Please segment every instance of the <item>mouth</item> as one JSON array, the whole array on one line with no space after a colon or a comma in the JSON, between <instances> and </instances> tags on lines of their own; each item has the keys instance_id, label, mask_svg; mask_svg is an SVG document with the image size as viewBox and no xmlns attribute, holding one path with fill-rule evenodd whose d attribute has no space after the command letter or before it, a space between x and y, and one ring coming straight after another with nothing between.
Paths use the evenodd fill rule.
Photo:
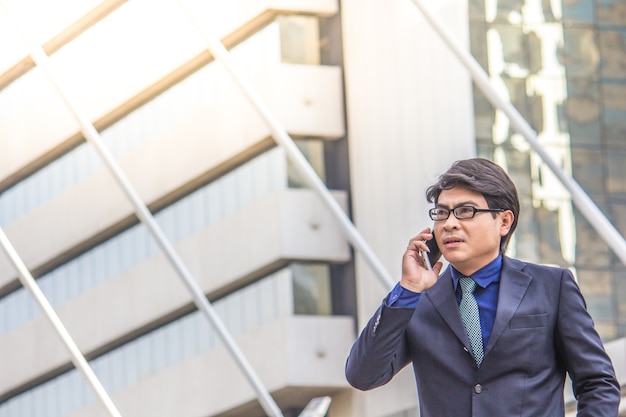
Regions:
<instances>
[{"instance_id":1,"label":"mouth","mask_svg":"<svg viewBox=\"0 0 626 417\"><path fill-rule=\"evenodd\" d=\"M448 236L443 239L443 244L447 246L456 246L459 244L463 243L465 241L461 238L456 236Z\"/></svg>"}]
</instances>

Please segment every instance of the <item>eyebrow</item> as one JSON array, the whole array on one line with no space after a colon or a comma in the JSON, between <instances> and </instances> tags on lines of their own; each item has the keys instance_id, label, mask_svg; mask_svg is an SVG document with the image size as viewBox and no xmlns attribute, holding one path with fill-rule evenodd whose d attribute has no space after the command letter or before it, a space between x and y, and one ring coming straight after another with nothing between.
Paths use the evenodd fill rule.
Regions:
<instances>
[{"instance_id":1,"label":"eyebrow","mask_svg":"<svg viewBox=\"0 0 626 417\"><path fill-rule=\"evenodd\" d=\"M452 208L455 208L465 206L472 206L476 207L480 205L474 201L470 200L467 201L464 201L459 203L455 206ZM446 205L437 203L435 206L436 207L449 209L450 207Z\"/></svg>"}]
</instances>

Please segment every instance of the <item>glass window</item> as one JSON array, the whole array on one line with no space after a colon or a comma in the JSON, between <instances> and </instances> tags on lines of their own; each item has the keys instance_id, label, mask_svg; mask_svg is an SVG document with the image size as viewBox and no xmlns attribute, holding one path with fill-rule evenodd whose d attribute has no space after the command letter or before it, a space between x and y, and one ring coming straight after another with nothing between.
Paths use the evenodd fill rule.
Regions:
<instances>
[{"instance_id":1,"label":"glass window","mask_svg":"<svg viewBox=\"0 0 626 417\"><path fill-rule=\"evenodd\" d=\"M328 315L332 314L331 302L330 277L330 270L328 265L324 264L295 264L292 266L293 276L293 294L294 312L297 314L308 315Z\"/></svg>"},{"instance_id":2,"label":"glass window","mask_svg":"<svg viewBox=\"0 0 626 417\"><path fill-rule=\"evenodd\" d=\"M601 144L601 130L602 108L598 83L584 78L582 79L568 79L567 90L568 88L568 97L564 105L567 118L570 129L570 139L573 146L592 146L599 147Z\"/></svg>"},{"instance_id":3,"label":"glass window","mask_svg":"<svg viewBox=\"0 0 626 417\"><path fill-rule=\"evenodd\" d=\"M324 142L320 139L298 139L294 141L300 150L322 181L325 181L324 148ZM291 161L288 161L288 179L289 187L294 188L308 188L303 178Z\"/></svg>"},{"instance_id":4,"label":"glass window","mask_svg":"<svg viewBox=\"0 0 626 417\"><path fill-rule=\"evenodd\" d=\"M622 199L612 199L610 202L610 209L611 219L613 219L613 224L618 231L622 236L626 236L626 202ZM616 267L620 268L625 266L621 262L617 261Z\"/></svg>"},{"instance_id":5,"label":"glass window","mask_svg":"<svg viewBox=\"0 0 626 417\"><path fill-rule=\"evenodd\" d=\"M602 27L626 27L626 4L621 0L596 0L596 12L598 24Z\"/></svg>"},{"instance_id":6,"label":"glass window","mask_svg":"<svg viewBox=\"0 0 626 417\"><path fill-rule=\"evenodd\" d=\"M568 24L591 24L595 21L594 4L594 0L568 0L561 2L563 20L568 22Z\"/></svg>"},{"instance_id":7,"label":"glass window","mask_svg":"<svg viewBox=\"0 0 626 417\"><path fill-rule=\"evenodd\" d=\"M485 0L469 0L468 4L469 4L468 8L469 16L470 20L475 21L481 22L485 20Z\"/></svg>"},{"instance_id":8,"label":"glass window","mask_svg":"<svg viewBox=\"0 0 626 417\"><path fill-rule=\"evenodd\" d=\"M578 267L577 272L578 283L585 296L588 310L595 320L600 321L610 321L615 312L615 308L613 296L614 291L613 276L608 270L589 270Z\"/></svg>"},{"instance_id":9,"label":"glass window","mask_svg":"<svg viewBox=\"0 0 626 417\"><path fill-rule=\"evenodd\" d=\"M626 150L626 80L626 71L624 71L624 83L618 83L608 82L601 85L604 106L603 117L605 138L607 146L610 151L617 150ZM626 65L626 59L623 64Z\"/></svg>"},{"instance_id":10,"label":"glass window","mask_svg":"<svg viewBox=\"0 0 626 417\"><path fill-rule=\"evenodd\" d=\"M319 21L317 17L293 15L294 16L280 16L277 20L280 26L280 38L282 62L289 63L298 64L319 65L320 61Z\"/></svg>"},{"instance_id":11,"label":"glass window","mask_svg":"<svg viewBox=\"0 0 626 417\"><path fill-rule=\"evenodd\" d=\"M597 195L603 189L604 183L604 169L603 165L604 159L604 151L583 148L572 147L572 165L573 177L583 188L592 192Z\"/></svg>"},{"instance_id":12,"label":"glass window","mask_svg":"<svg viewBox=\"0 0 626 417\"><path fill-rule=\"evenodd\" d=\"M605 268L609 266L611 261L611 252L608 246L598 235L595 229L579 211L575 209L576 235L577 240L576 247L576 264L589 268ZM604 213L607 213L606 208L602 201L594 201Z\"/></svg>"},{"instance_id":13,"label":"glass window","mask_svg":"<svg viewBox=\"0 0 626 417\"><path fill-rule=\"evenodd\" d=\"M554 161L576 180L622 234L626 234L626 209L626 194L624 161L626 157L626 74L624 70L626 59L625 3L620 0L569 0L565 2L541 2L542 7L528 7L528 2L470 2L470 32L478 41L487 21L487 49L472 37L471 48L482 62L488 62L489 75L507 90L512 103L539 134L539 141ZM626 285L612 276L625 268L597 232L574 205L569 194L543 162L518 135L513 132L508 121L495 111L495 117L490 117L490 106L478 92L475 97L477 153L505 167L518 187L522 207L518 228L508 249L510 255L540 263L550 263L570 268L579 276L598 329L605 341L625 335L626 327L618 300L625 298ZM595 273L600 277L597 283L591 282Z\"/></svg>"},{"instance_id":14,"label":"glass window","mask_svg":"<svg viewBox=\"0 0 626 417\"><path fill-rule=\"evenodd\" d=\"M602 61L601 68L601 76L613 80L626 78L626 71L624 70L626 62L626 31L598 31L597 34L599 41Z\"/></svg>"},{"instance_id":15,"label":"glass window","mask_svg":"<svg viewBox=\"0 0 626 417\"><path fill-rule=\"evenodd\" d=\"M527 60L528 57L525 46L525 36L521 27L509 25L492 24L487 32L489 71L492 75L501 74L506 74L510 77L522 77L527 75L529 66Z\"/></svg>"},{"instance_id":16,"label":"glass window","mask_svg":"<svg viewBox=\"0 0 626 417\"><path fill-rule=\"evenodd\" d=\"M618 334L622 335L626 334L626 299L619 295L626 294L626 273L623 269L614 272L616 290L614 296L615 300L617 304L617 325L619 330Z\"/></svg>"},{"instance_id":17,"label":"glass window","mask_svg":"<svg viewBox=\"0 0 626 417\"><path fill-rule=\"evenodd\" d=\"M607 174L607 190L613 197L621 199L626 199L626 181L623 179L626 178L626 164L624 163L626 156L626 151L612 151L607 154L606 166Z\"/></svg>"},{"instance_id":18,"label":"glass window","mask_svg":"<svg viewBox=\"0 0 626 417\"><path fill-rule=\"evenodd\" d=\"M598 72L600 65L600 51L595 36L595 32L591 29L574 28L570 29L563 29L564 41L562 52L562 58L566 67L567 74L569 78L581 78L581 77L593 79L598 77Z\"/></svg>"},{"instance_id":19,"label":"glass window","mask_svg":"<svg viewBox=\"0 0 626 417\"><path fill-rule=\"evenodd\" d=\"M521 22L522 9L524 2L517 0L498 0L500 1L485 2L485 12L487 21Z\"/></svg>"}]
</instances>

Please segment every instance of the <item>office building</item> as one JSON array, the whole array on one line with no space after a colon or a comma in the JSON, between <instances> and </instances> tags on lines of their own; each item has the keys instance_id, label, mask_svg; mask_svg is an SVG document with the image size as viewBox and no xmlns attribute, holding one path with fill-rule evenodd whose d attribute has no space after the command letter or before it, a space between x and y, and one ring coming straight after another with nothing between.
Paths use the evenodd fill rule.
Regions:
<instances>
[{"instance_id":1,"label":"office building","mask_svg":"<svg viewBox=\"0 0 626 417\"><path fill-rule=\"evenodd\" d=\"M412 372L405 370L387 386L362 394L346 383L342 369L352 341L389 289L366 255L354 247L302 169L274 139L270 127L223 64L210 53L210 40L220 39L227 49L233 66L291 138L393 280L399 278L401 256L409 238L429 224L424 189L455 160L479 154L504 166L519 186L523 217L509 249L513 257L572 268L623 384L626 380L626 268L574 203L567 190L500 111L489 104L462 65L412 1L334 0L131 1L111 0L1 0L10 14L0 11L0 224L123 416L254 417L265 415L256 391L206 315L198 309L187 286L146 225L78 120L86 118L158 225L285 417L297 416L313 397L331 396L330 417L411 417L419 415ZM541 1L448 0L429 5L461 49L473 53L500 93L506 95L538 134L538 140L567 175L573 176L621 234L626 233L626 193L621 179L626 148L626 4L611 0ZM91 417L108 415L29 292L23 288L10 258L0 251L0 417ZM34 63L20 30L46 53L51 76ZM567 410L575 410L575 401L568 391Z\"/></svg>"}]
</instances>

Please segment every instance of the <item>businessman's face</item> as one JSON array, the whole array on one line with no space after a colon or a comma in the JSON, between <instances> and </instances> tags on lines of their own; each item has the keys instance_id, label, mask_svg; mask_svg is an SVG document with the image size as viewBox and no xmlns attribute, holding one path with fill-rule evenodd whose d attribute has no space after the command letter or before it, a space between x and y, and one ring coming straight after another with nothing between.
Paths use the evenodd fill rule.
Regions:
<instances>
[{"instance_id":1,"label":"businessman's face","mask_svg":"<svg viewBox=\"0 0 626 417\"><path fill-rule=\"evenodd\" d=\"M509 211L495 213L487 212L475 212L473 218L459 219L451 212L447 220L434 221L434 233L443 256L460 272L466 275L470 275L490 262L499 254L500 239L507 234L512 222L513 214ZM469 206L478 209L489 209L488 204L482 194L471 191L464 187L460 186L447 190L443 190L439 196L436 207L452 210L458 207L469 207L465 212L471 214L473 210Z\"/></svg>"}]
</instances>

